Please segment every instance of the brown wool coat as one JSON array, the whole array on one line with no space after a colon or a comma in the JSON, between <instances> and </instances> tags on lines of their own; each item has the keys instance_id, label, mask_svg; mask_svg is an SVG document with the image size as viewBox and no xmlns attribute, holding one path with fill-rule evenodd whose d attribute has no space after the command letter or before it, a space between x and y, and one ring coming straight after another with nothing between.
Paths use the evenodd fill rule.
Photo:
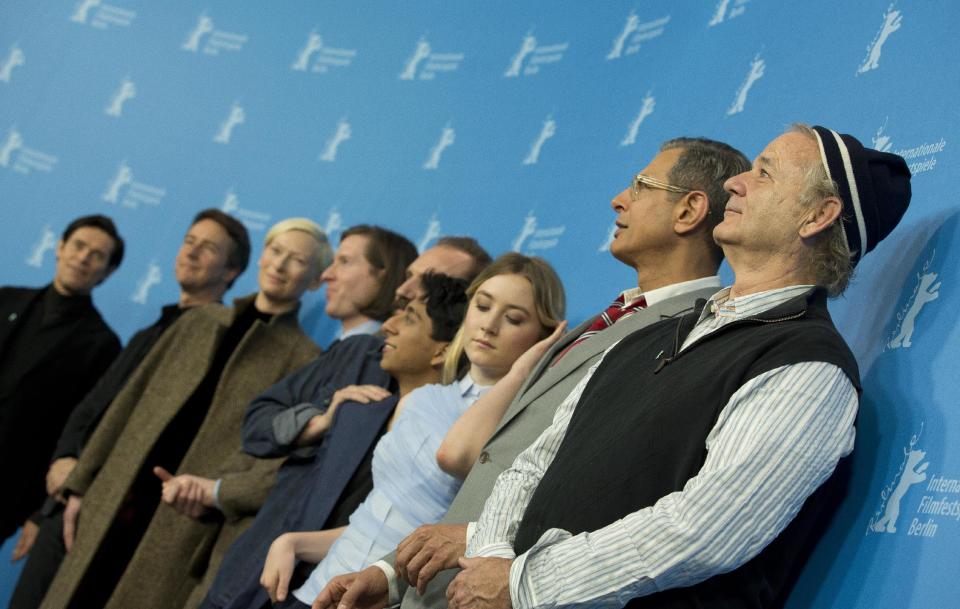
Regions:
<instances>
[{"instance_id":1,"label":"brown wool coat","mask_svg":"<svg viewBox=\"0 0 960 609\"><path fill-rule=\"evenodd\" d=\"M268 325L257 320L240 342L224 368L208 413L177 471L222 480L219 495L223 516L196 520L180 515L164 503L160 505L107 606L116 609L182 608L209 568L215 569L226 548L251 522L274 482L281 459L256 459L241 451L241 424L247 406L260 392L315 358L321 351L298 327L296 311L274 318ZM221 305L206 305L185 313L161 338L108 409L65 486L83 497L75 545L64 561L42 604L43 609L65 608L80 583L144 461L165 428L200 383L236 310ZM235 302L236 309L252 304L252 296Z\"/></svg>"}]
</instances>

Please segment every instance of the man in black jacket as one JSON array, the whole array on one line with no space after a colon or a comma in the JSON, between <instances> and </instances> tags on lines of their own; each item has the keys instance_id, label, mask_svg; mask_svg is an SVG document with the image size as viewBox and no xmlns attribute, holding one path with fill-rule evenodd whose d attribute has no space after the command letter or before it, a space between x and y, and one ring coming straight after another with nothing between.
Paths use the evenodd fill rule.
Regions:
<instances>
[{"instance_id":1,"label":"man in black jacket","mask_svg":"<svg viewBox=\"0 0 960 609\"><path fill-rule=\"evenodd\" d=\"M62 499L59 489L72 470L82 449L106 409L126 383L127 379L166 330L189 308L221 300L224 294L249 264L250 246L247 230L239 220L219 210L210 208L199 212L194 218L184 238L175 260L174 271L180 290L178 301L163 307L158 320L136 333L99 380L73 410L57 442L46 478L47 498L41 509L24 524L24 531L14 553L14 561L31 552L11 602L11 607L38 606L64 554L62 535Z\"/></svg>"},{"instance_id":2,"label":"man in black jacket","mask_svg":"<svg viewBox=\"0 0 960 609\"><path fill-rule=\"evenodd\" d=\"M8 487L11 491L0 504L0 541L11 536L43 499L43 474L55 442L74 405L83 397L120 351L120 342L93 305L90 293L119 266L123 256L123 241L110 219L99 214L77 218L67 227L56 247L56 270L52 283L42 288L0 287L0 463L7 465Z\"/></svg>"}]
</instances>

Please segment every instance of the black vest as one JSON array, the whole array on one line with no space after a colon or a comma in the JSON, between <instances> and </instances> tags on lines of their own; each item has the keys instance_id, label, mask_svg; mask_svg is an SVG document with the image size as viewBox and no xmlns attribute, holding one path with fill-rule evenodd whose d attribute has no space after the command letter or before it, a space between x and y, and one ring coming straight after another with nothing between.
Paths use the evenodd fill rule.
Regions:
<instances>
[{"instance_id":1,"label":"black vest","mask_svg":"<svg viewBox=\"0 0 960 609\"><path fill-rule=\"evenodd\" d=\"M808 361L828 362L841 368L860 391L857 362L830 320L824 291L816 289L759 315L734 322L702 338L678 355L679 348L694 326L705 303L700 301L694 312L675 320L667 320L630 335L609 353L584 390L556 456L537 487L521 521L514 544L517 554L527 551L547 529L559 528L575 534L603 527L682 488L701 468L706 456L705 440L730 396L750 379L784 365ZM797 518L761 554L735 570L690 587L671 590L630 601L629 607L770 607L781 603L811 547L814 528L838 501L842 476L835 476L808 499Z\"/></svg>"}]
</instances>

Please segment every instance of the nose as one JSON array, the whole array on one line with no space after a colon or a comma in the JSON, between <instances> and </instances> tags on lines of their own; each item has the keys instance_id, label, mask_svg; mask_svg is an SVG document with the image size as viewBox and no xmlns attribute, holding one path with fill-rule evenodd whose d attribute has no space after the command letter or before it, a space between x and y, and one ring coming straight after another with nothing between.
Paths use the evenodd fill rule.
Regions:
<instances>
[{"instance_id":1,"label":"nose","mask_svg":"<svg viewBox=\"0 0 960 609\"><path fill-rule=\"evenodd\" d=\"M481 329L484 333L495 336L499 333L500 321L500 315L489 315L484 319L482 320Z\"/></svg>"},{"instance_id":2,"label":"nose","mask_svg":"<svg viewBox=\"0 0 960 609\"><path fill-rule=\"evenodd\" d=\"M417 295L415 287L419 280L417 277L409 277L396 289L395 294L397 300L403 300L410 301L415 299Z\"/></svg>"},{"instance_id":3,"label":"nose","mask_svg":"<svg viewBox=\"0 0 960 609\"><path fill-rule=\"evenodd\" d=\"M744 196L746 187L744 177L748 172L743 172L726 180L723 186L725 191L726 191L732 195L740 196Z\"/></svg>"},{"instance_id":4,"label":"nose","mask_svg":"<svg viewBox=\"0 0 960 609\"><path fill-rule=\"evenodd\" d=\"M381 328L384 333L393 336L397 334L397 332L394 326L395 320L397 316L391 316L382 324Z\"/></svg>"},{"instance_id":5,"label":"nose","mask_svg":"<svg viewBox=\"0 0 960 609\"><path fill-rule=\"evenodd\" d=\"M334 264L332 264L326 268L321 275L321 281L328 282L334 279L335 273Z\"/></svg>"},{"instance_id":6,"label":"nose","mask_svg":"<svg viewBox=\"0 0 960 609\"><path fill-rule=\"evenodd\" d=\"M630 200L630 189L626 188L611 200L611 208L618 213L625 210Z\"/></svg>"},{"instance_id":7,"label":"nose","mask_svg":"<svg viewBox=\"0 0 960 609\"><path fill-rule=\"evenodd\" d=\"M195 243L193 244L185 244L186 252L187 256L192 259L198 257L200 252L200 245Z\"/></svg>"},{"instance_id":8,"label":"nose","mask_svg":"<svg viewBox=\"0 0 960 609\"><path fill-rule=\"evenodd\" d=\"M79 259L82 264L86 265L90 264L93 260L94 255L94 251L90 248L83 248L78 254Z\"/></svg>"}]
</instances>

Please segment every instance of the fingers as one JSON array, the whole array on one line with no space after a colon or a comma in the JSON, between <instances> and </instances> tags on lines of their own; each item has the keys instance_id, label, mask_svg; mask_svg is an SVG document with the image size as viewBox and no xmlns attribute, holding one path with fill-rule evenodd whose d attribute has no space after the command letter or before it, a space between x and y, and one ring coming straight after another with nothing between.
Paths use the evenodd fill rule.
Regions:
<instances>
[{"instance_id":1,"label":"fingers","mask_svg":"<svg viewBox=\"0 0 960 609\"><path fill-rule=\"evenodd\" d=\"M337 609L354 609L357 605L361 591L361 587L357 585L353 585L346 588L341 595Z\"/></svg>"},{"instance_id":2,"label":"fingers","mask_svg":"<svg viewBox=\"0 0 960 609\"><path fill-rule=\"evenodd\" d=\"M32 521L28 520L23 524L20 536L14 549L11 558L12 562L16 562L22 559L30 550L36 541L39 530L39 526Z\"/></svg>"},{"instance_id":3,"label":"fingers","mask_svg":"<svg viewBox=\"0 0 960 609\"><path fill-rule=\"evenodd\" d=\"M164 468L156 465L153 469L153 473L163 482L166 482L174 478L174 476Z\"/></svg>"},{"instance_id":4,"label":"fingers","mask_svg":"<svg viewBox=\"0 0 960 609\"><path fill-rule=\"evenodd\" d=\"M351 401L365 404L380 401L390 396L390 392L383 388L375 385L356 385L346 387L337 391L330 407L334 407L345 401Z\"/></svg>"},{"instance_id":5,"label":"fingers","mask_svg":"<svg viewBox=\"0 0 960 609\"><path fill-rule=\"evenodd\" d=\"M419 595L422 596L426 593L426 589L428 585L439 572L444 569L446 565L435 556L420 569L417 577L416 586Z\"/></svg>"},{"instance_id":6,"label":"fingers","mask_svg":"<svg viewBox=\"0 0 960 609\"><path fill-rule=\"evenodd\" d=\"M405 579L413 586L417 586L422 567L428 562L434 558L435 554L424 547L406 563L406 574Z\"/></svg>"},{"instance_id":7,"label":"fingers","mask_svg":"<svg viewBox=\"0 0 960 609\"><path fill-rule=\"evenodd\" d=\"M414 586L415 580L411 579L409 573L409 562L419 553L425 542L426 538L424 527L420 527L401 541L397 549L395 564L399 576Z\"/></svg>"},{"instance_id":8,"label":"fingers","mask_svg":"<svg viewBox=\"0 0 960 609\"><path fill-rule=\"evenodd\" d=\"M78 519L80 508L80 498L76 496L71 496L68 501L63 516L64 523L63 526L63 538L66 551L68 553L72 550L76 532Z\"/></svg>"},{"instance_id":9,"label":"fingers","mask_svg":"<svg viewBox=\"0 0 960 609\"><path fill-rule=\"evenodd\" d=\"M551 334L536 345L536 348L544 352L561 338L561 336L565 333L568 323L566 320L562 320Z\"/></svg>"},{"instance_id":10,"label":"fingers","mask_svg":"<svg viewBox=\"0 0 960 609\"><path fill-rule=\"evenodd\" d=\"M277 580L275 572L265 570L262 574L260 580L260 584L266 591L272 603L277 602L276 593L276 586Z\"/></svg>"},{"instance_id":11,"label":"fingers","mask_svg":"<svg viewBox=\"0 0 960 609\"><path fill-rule=\"evenodd\" d=\"M22 559L26 555L30 548L30 545L22 534L13 550L11 558L11 562L15 563Z\"/></svg>"},{"instance_id":12,"label":"fingers","mask_svg":"<svg viewBox=\"0 0 960 609\"><path fill-rule=\"evenodd\" d=\"M288 590L291 574L280 572L279 579L276 589L276 601L286 601Z\"/></svg>"},{"instance_id":13,"label":"fingers","mask_svg":"<svg viewBox=\"0 0 960 609\"><path fill-rule=\"evenodd\" d=\"M311 609L333 609L343 596L344 588L341 584L341 578L345 576L337 576L332 578L313 602Z\"/></svg>"},{"instance_id":14,"label":"fingers","mask_svg":"<svg viewBox=\"0 0 960 609\"><path fill-rule=\"evenodd\" d=\"M53 466L51 466L47 473L45 480L46 485L46 489L48 496L54 496L59 488L59 484L57 484L56 475L54 471Z\"/></svg>"},{"instance_id":15,"label":"fingers","mask_svg":"<svg viewBox=\"0 0 960 609\"><path fill-rule=\"evenodd\" d=\"M446 593L446 597L448 601L448 609L453 609L457 606L454 602L454 598L456 595L458 588L460 584L462 572L457 574L451 582L448 587Z\"/></svg>"},{"instance_id":16,"label":"fingers","mask_svg":"<svg viewBox=\"0 0 960 609\"><path fill-rule=\"evenodd\" d=\"M181 486L180 481L175 478L169 478L163 482L161 493L161 498L164 503L175 506L181 491Z\"/></svg>"}]
</instances>

